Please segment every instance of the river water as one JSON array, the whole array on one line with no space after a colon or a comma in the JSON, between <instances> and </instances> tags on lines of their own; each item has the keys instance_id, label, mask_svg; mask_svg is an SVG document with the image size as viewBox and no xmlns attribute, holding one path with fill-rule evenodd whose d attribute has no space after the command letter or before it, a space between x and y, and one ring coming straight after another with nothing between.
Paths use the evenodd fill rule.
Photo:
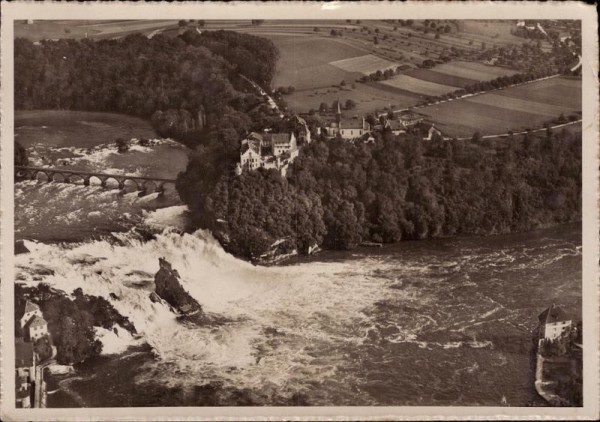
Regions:
<instances>
[{"instance_id":1,"label":"river water","mask_svg":"<svg viewBox=\"0 0 600 422\"><path fill-rule=\"evenodd\" d=\"M539 313L552 303L560 304L578 320L581 312L581 226L569 225L529 233L490 237L407 242L378 249L365 248L349 252L325 251L312 258L296 259L275 267L255 267L224 252L210 234L202 231L181 235L169 229L185 223L185 208L175 202L139 205L139 199L124 203L122 194L98 200L82 186L57 185L53 194L65 197L70 207L86 209L65 222L60 218L62 201L50 202L48 185L20 182L16 187L17 232L31 252L16 256L17 279L31 286L43 281L68 293L80 286L85 293L105 297L136 326L141 338L133 339L122 331L98 333L105 345L104 355L77 368L75 373L55 379L61 389L48 397L49 406L255 405L543 405L534 393L531 360L531 334ZM166 257L181 276L183 286L201 303L205 311L226 318L228 322L202 327L180 323L166 307L149 301L159 257ZM141 174L170 166L174 159L164 160L164 149L176 155L184 151L164 140L156 146L135 152ZM95 147L81 152L80 160L118 169L113 152L94 162ZM135 224L154 228L157 234L154 240L144 240L127 229ZM129 216L115 222L111 207L130 207ZM79 227L79 238L57 244L72 227ZM34 212L42 213L52 227L31 222ZM45 150L46 157L69 142ZM93 223L89 216L97 205L99 213ZM31 152L38 150L39 143L27 145ZM112 226L112 237L100 237ZM31 197L42 209L32 210Z\"/></svg>"}]
</instances>

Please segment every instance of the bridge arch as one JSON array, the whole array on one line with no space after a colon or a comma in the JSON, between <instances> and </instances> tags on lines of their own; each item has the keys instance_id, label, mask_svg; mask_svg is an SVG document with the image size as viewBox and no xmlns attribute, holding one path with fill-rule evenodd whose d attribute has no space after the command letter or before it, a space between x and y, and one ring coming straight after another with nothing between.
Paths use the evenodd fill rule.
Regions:
<instances>
[{"instance_id":1,"label":"bridge arch","mask_svg":"<svg viewBox=\"0 0 600 422\"><path fill-rule=\"evenodd\" d=\"M32 180L37 180L51 182L57 182L78 184L83 183L84 186L99 185L105 188L109 185L116 185L123 190L128 184L144 194L151 192L163 193L167 184L175 185L175 180L136 176L108 174L90 172L74 170L46 168L42 168L23 166L15 166L15 178L26 178Z\"/></svg>"},{"instance_id":2,"label":"bridge arch","mask_svg":"<svg viewBox=\"0 0 600 422\"><path fill-rule=\"evenodd\" d=\"M157 191L157 183L151 180L146 180L141 183L142 187L142 190L146 191L144 192L149 192L149 191L148 187L151 186L153 187L153 191Z\"/></svg>"},{"instance_id":3,"label":"bridge arch","mask_svg":"<svg viewBox=\"0 0 600 422\"><path fill-rule=\"evenodd\" d=\"M68 177L64 174L61 172L48 172L49 174L49 181L59 182L64 183L68 183Z\"/></svg>"},{"instance_id":4,"label":"bridge arch","mask_svg":"<svg viewBox=\"0 0 600 422\"><path fill-rule=\"evenodd\" d=\"M73 184L77 184L80 182L86 183L85 182L85 178L83 175L75 173L71 173L67 174L67 180L68 182Z\"/></svg>"},{"instance_id":5,"label":"bridge arch","mask_svg":"<svg viewBox=\"0 0 600 422\"><path fill-rule=\"evenodd\" d=\"M31 179L34 180L39 180L39 176L41 175L46 178L46 182L50 182L53 181L52 174L44 170L36 170L38 171L33 171L31 174Z\"/></svg>"}]
</instances>

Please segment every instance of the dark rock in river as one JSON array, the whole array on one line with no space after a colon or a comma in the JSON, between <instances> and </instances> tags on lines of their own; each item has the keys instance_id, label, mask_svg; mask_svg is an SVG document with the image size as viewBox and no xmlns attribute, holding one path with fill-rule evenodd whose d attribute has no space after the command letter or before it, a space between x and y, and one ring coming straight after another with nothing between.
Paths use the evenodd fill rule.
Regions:
<instances>
[{"instance_id":1,"label":"dark rock in river","mask_svg":"<svg viewBox=\"0 0 600 422\"><path fill-rule=\"evenodd\" d=\"M15 255L26 253L28 253L30 252L24 244L24 241L22 240L19 240L15 241L14 249Z\"/></svg>"},{"instance_id":2,"label":"dark rock in river","mask_svg":"<svg viewBox=\"0 0 600 422\"><path fill-rule=\"evenodd\" d=\"M202 314L202 309L200 304L181 286L178 272L172 268L171 264L163 258L159 258L160 269L156 274L154 279L156 287L155 290L157 295L184 315L197 314Z\"/></svg>"}]
</instances>

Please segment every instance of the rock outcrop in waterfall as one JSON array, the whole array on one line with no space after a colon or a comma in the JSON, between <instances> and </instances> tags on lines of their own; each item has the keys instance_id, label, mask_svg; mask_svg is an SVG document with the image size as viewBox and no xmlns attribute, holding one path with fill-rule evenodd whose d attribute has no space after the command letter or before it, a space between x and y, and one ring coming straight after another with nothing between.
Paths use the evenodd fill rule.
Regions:
<instances>
[{"instance_id":1,"label":"rock outcrop in waterfall","mask_svg":"<svg viewBox=\"0 0 600 422\"><path fill-rule=\"evenodd\" d=\"M182 286L180 282L180 277L178 273L165 258L159 258L160 269L156 274L154 280L156 285L155 290L156 294L183 315L202 314L202 307Z\"/></svg>"}]
</instances>

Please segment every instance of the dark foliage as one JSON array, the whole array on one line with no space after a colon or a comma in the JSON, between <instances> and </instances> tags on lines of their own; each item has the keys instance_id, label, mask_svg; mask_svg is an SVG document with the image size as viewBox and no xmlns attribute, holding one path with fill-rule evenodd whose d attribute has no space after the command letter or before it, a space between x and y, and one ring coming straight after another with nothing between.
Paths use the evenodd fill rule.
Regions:
<instances>
[{"instance_id":1,"label":"dark foliage","mask_svg":"<svg viewBox=\"0 0 600 422\"><path fill-rule=\"evenodd\" d=\"M428 142L419 135L396 137L385 131L375 144L353 143L339 139L314 141L303 149L293 164L288 180L282 180L275 171L246 173L239 177L233 176L230 170L217 165L218 149L199 151L191 160L187 170L180 175L178 185L180 195L197 217L199 224L228 235L222 237L226 248L235 254L249 258L258 256L279 238L294 238L301 252L315 242L328 248L349 249L366 240L396 242L405 239L418 239L460 235L484 235L524 231L579 220L581 216L581 137L564 131L536 137L529 135L498 140L449 141L438 138Z\"/></svg>"},{"instance_id":2,"label":"dark foliage","mask_svg":"<svg viewBox=\"0 0 600 422\"><path fill-rule=\"evenodd\" d=\"M150 40L140 34L130 35L119 40L72 40L44 41L38 46L24 39L15 39L15 88L16 109L58 109L118 112L151 118L160 136L172 136L192 147L199 144L209 137L239 137L251 124L246 113L250 113L260 101L255 95L244 93L245 88L239 77L240 73L268 88L274 73L278 52L271 41L262 38L225 31L205 31L201 34L192 29L175 39L158 34Z\"/></svg>"}]
</instances>

